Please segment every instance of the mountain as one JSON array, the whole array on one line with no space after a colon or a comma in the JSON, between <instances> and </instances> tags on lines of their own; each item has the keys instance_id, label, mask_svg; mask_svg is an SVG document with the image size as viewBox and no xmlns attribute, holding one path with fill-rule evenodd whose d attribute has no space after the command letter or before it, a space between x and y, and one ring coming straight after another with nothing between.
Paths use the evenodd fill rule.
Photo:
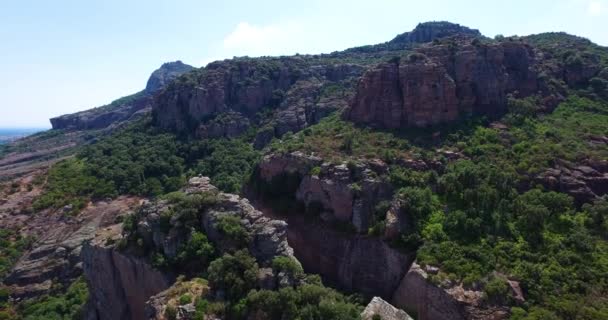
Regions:
<instances>
[{"instance_id":1,"label":"mountain","mask_svg":"<svg viewBox=\"0 0 608 320\"><path fill-rule=\"evenodd\" d=\"M153 95L159 91L174 79L181 75L194 69L194 67L185 64L180 61L176 61L163 64L160 68L154 71L149 78L145 89L139 92L116 100L108 105L72 114L62 116L50 119L53 129L85 130L100 129L134 118L138 118L141 114L149 112L151 99Z\"/></svg>"},{"instance_id":2,"label":"mountain","mask_svg":"<svg viewBox=\"0 0 608 320\"><path fill-rule=\"evenodd\" d=\"M475 29L447 22L427 22L386 42L327 54L226 59L195 70L178 62L166 64L153 73L145 90L104 107L58 118L51 129L0 148L0 238L0 272L4 286L0 292L0 307L7 317L113 319L252 319L602 319L607 318L608 198L608 49L586 39L563 33L487 38Z\"/></svg>"}]
</instances>

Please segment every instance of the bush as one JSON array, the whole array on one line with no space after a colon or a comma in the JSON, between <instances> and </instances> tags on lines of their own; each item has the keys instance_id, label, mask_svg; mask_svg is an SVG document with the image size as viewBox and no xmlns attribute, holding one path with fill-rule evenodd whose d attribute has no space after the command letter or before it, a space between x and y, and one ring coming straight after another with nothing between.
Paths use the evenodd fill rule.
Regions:
<instances>
[{"instance_id":1,"label":"bush","mask_svg":"<svg viewBox=\"0 0 608 320\"><path fill-rule=\"evenodd\" d=\"M272 264L272 268L277 272L284 272L294 277L299 276L303 274L303 270L301 265L297 261L290 257L280 256L273 259Z\"/></svg>"},{"instance_id":2,"label":"bush","mask_svg":"<svg viewBox=\"0 0 608 320\"><path fill-rule=\"evenodd\" d=\"M484 292L487 298L490 302L499 303L504 303L506 300L508 292L508 286L505 280L497 277L493 277L484 287Z\"/></svg>"},{"instance_id":3,"label":"bush","mask_svg":"<svg viewBox=\"0 0 608 320\"><path fill-rule=\"evenodd\" d=\"M79 319L83 317L83 308L88 298L88 287L82 278L73 283L64 294L52 296L47 296L37 300L26 301L21 308L21 314L25 320L61 319L69 320L74 319Z\"/></svg>"},{"instance_id":4,"label":"bush","mask_svg":"<svg viewBox=\"0 0 608 320\"><path fill-rule=\"evenodd\" d=\"M238 247L236 248L246 247L250 239L250 236L248 232L242 224L240 218L236 216L232 215L221 215L215 224L215 227L230 240Z\"/></svg>"},{"instance_id":5,"label":"bush","mask_svg":"<svg viewBox=\"0 0 608 320\"><path fill-rule=\"evenodd\" d=\"M184 305L188 304L192 302L192 296L189 294L183 294L179 299L179 303L180 305Z\"/></svg>"},{"instance_id":6,"label":"bush","mask_svg":"<svg viewBox=\"0 0 608 320\"><path fill-rule=\"evenodd\" d=\"M203 269L207 267L215 253L214 246L208 240L205 234L198 232L193 232L189 240L178 249L177 256L177 263L183 266L186 265L195 265L192 267Z\"/></svg>"},{"instance_id":7,"label":"bush","mask_svg":"<svg viewBox=\"0 0 608 320\"><path fill-rule=\"evenodd\" d=\"M226 297L232 301L236 301L245 296L251 289L255 288L257 282L258 266L254 258L249 255L246 250L241 250L234 253L234 255L226 254L212 262L208 269L209 282L212 288L225 289Z\"/></svg>"},{"instance_id":8,"label":"bush","mask_svg":"<svg viewBox=\"0 0 608 320\"><path fill-rule=\"evenodd\" d=\"M305 284L294 289L290 287L281 289L277 291L259 290L261 291L251 291L248 295L246 301L249 308L250 312L262 311L267 315L269 319L343 319L360 319L361 308L358 304L351 302L349 298L331 289L319 285Z\"/></svg>"}]
</instances>

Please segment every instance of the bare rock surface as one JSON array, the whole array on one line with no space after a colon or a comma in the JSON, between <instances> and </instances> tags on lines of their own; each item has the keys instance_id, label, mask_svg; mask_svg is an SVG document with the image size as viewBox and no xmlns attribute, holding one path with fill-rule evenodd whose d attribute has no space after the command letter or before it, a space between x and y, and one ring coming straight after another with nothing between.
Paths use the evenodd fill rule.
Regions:
<instances>
[{"instance_id":1,"label":"bare rock surface","mask_svg":"<svg viewBox=\"0 0 608 320\"><path fill-rule=\"evenodd\" d=\"M592 202L600 197L608 194L608 167L604 161L590 160L585 163L577 164L564 161L560 161L555 167L547 170L536 177L538 182L550 190L567 193L575 199L576 203L580 205L584 203Z\"/></svg>"},{"instance_id":2,"label":"bare rock surface","mask_svg":"<svg viewBox=\"0 0 608 320\"><path fill-rule=\"evenodd\" d=\"M117 217L126 213L140 203L137 198L122 197L108 202L103 201L91 204L81 212L78 217L66 217L60 212L43 211L32 216L28 215L20 222L21 226L13 225L14 229L18 227L22 234L29 235L36 239L32 250L28 251L20 258L4 281L6 285L10 286L13 297L18 299L35 297L49 292L53 284L68 284L82 274L82 265L80 255L83 243L93 238L99 229L114 223Z\"/></svg>"},{"instance_id":3,"label":"bare rock surface","mask_svg":"<svg viewBox=\"0 0 608 320\"><path fill-rule=\"evenodd\" d=\"M378 316L383 320L414 320L404 311L396 308L384 300L378 297L374 297L366 307L361 315L362 320L373 320L374 316Z\"/></svg>"},{"instance_id":4,"label":"bare rock surface","mask_svg":"<svg viewBox=\"0 0 608 320\"><path fill-rule=\"evenodd\" d=\"M484 296L482 292L474 289L468 289L459 284L448 282L441 285L434 284L429 281L429 274L422 268L417 263L413 263L406 275L402 279L391 300L393 305L409 310L416 311L417 319L424 320L455 320L459 319L476 320L486 319L497 320L507 319L509 316L508 308L497 306L485 305Z\"/></svg>"}]
</instances>

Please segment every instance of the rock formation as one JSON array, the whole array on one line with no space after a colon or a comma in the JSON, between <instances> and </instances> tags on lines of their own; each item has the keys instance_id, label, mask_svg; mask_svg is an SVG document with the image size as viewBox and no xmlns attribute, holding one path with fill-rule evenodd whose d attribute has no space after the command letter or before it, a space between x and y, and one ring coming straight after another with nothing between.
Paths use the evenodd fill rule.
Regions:
<instances>
[{"instance_id":1,"label":"rock formation","mask_svg":"<svg viewBox=\"0 0 608 320\"><path fill-rule=\"evenodd\" d=\"M478 39L456 37L437 43L422 46L409 56L383 63L366 73L360 81L355 96L345 117L355 122L390 129L396 129L404 127L422 127L455 121L458 117L471 114L486 115L497 115L506 111L508 93L517 92L521 97L536 93L540 89L535 68L535 55L532 47L521 42L483 43Z\"/></svg>"},{"instance_id":2,"label":"rock formation","mask_svg":"<svg viewBox=\"0 0 608 320\"><path fill-rule=\"evenodd\" d=\"M368 53L388 51L407 50L418 44L430 42L442 38L458 35L465 35L473 37L483 37L478 30L469 28L461 25L445 21L433 21L431 22L419 23L414 30L400 34L390 41L380 44L357 47L345 50L345 53L355 52L362 53Z\"/></svg>"},{"instance_id":3,"label":"rock formation","mask_svg":"<svg viewBox=\"0 0 608 320\"><path fill-rule=\"evenodd\" d=\"M366 233L373 221L374 209L379 202L391 199L393 190L389 183L378 178L388 172L388 166L379 159L353 163L349 166L345 163L339 164L323 163L322 159L314 156L307 156L299 152L287 154L275 154L267 155L258 166L260 183L275 184L287 175L294 176L293 184L289 186L269 186L283 192L292 193L295 200L302 203L307 211L319 215L322 221L344 223L350 225L359 233ZM314 167L318 172L310 173Z\"/></svg>"},{"instance_id":4,"label":"rock formation","mask_svg":"<svg viewBox=\"0 0 608 320\"><path fill-rule=\"evenodd\" d=\"M391 300L392 304L396 306L415 311L418 319L423 320L440 320L463 319L480 320L484 319L498 320L507 319L509 316L509 311L507 307L486 305L483 292L477 290L464 288L462 284L449 282L437 285L430 282L428 278L430 275L415 262L401 281L394 293Z\"/></svg>"},{"instance_id":5,"label":"rock formation","mask_svg":"<svg viewBox=\"0 0 608 320\"><path fill-rule=\"evenodd\" d=\"M121 253L112 245L108 245L108 235L103 235L84 245L82 255L85 277L90 289L90 300L88 308L89 319L107 320L132 319L145 319L144 307L146 302L151 296L168 288L174 280L170 276L152 268L145 259ZM120 229L120 225L114 227Z\"/></svg>"},{"instance_id":6,"label":"rock formation","mask_svg":"<svg viewBox=\"0 0 608 320\"><path fill-rule=\"evenodd\" d=\"M109 225L119 216L126 213L132 207L138 204L138 199L122 197L109 202L103 201L89 205L81 214L78 220L62 217L62 212L58 213L59 217L48 216L51 213L39 213L40 217L33 217L26 221L22 232L35 236L39 239L31 251L25 253L13 268L3 283L10 286L13 298L19 299L37 297L50 292L52 285L69 284L82 274L82 264L80 256L83 242L90 240L94 237L97 230Z\"/></svg>"},{"instance_id":7,"label":"rock formation","mask_svg":"<svg viewBox=\"0 0 608 320\"><path fill-rule=\"evenodd\" d=\"M145 91L152 94L162 89L168 85L172 81L178 77L183 74L191 71L195 69L195 68L189 65L183 63L182 61L178 60L179 61L165 63L158 69L153 72L148 79Z\"/></svg>"},{"instance_id":8,"label":"rock formation","mask_svg":"<svg viewBox=\"0 0 608 320\"><path fill-rule=\"evenodd\" d=\"M413 320L407 313L402 310L396 308L389 304L389 303L378 297L374 297L366 307L361 316L362 320L370 320L374 319L374 316L379 317L384 320Z\"/></svg>"},{"instance_id":9,"label":"rock formation","mask_svg":"<svg viewBox=\"0 0 608 320\"><path fill-rule=\"evenodd\" d=\"M592 202L602 196L608 194L608 162L605 160L595 160L589 159L578 165L567 161L559 161L555 168L551 168L540 174L536 177L536 181L543 185L547 189L568 194L573 197L578 205ZM608 143L607 138L604 143Z\"/></svg>"},{"instance_id":10,"label":"rock formation","mask_svg":"<svg viewBox=\"0 0 608 320\"><path fill-rule=\"evenodd\" d=\"M303 205L302 212L294 212L289 215L288 239L295 252L296 256L307 272L318 273L331 283L347 290L354 290L367 294L390 298L398 283L407 271L414 258L413 253L402 252L391 247L381 239L367 236L367 231L373 221L374 207L380 200L391 199L392 193L390 187L381 181L378 176L387 173L387 166L379 160L365 162L349 167L345 164L336 165L325 163L319 157L307 156L299 152L287 154L267 155L258 166L258 182L261 193L271 192L271 198L276 200L277 192ZM352 231L336 231L333 225L341 225ZM313 168L317 168L319 173L311 172Z\"/></svg>"},{"instance_id":11,"label":"rock formation","mask_svg":"<svg viewBox=\"0 0 608 320\"><path fill-rule=\"evenodd\" d=\"M336 65L298 57L257 59L243 58L214 62L187 79L175 82L159 95L154 103L153 109L154 121L160 127L181 133L194 134L199 137L224 136L239 133L249 125L243 118L261 125L266 124L271 130L266 132L273 137L290 131L295 132L315 123L330 112L344 106L348 97L340 93L338 100L330 100L322 92L323 87L332 83L342 83L360 75L365 70L361 66L349 64ZM242 119L235 123L207 123L222 113L231 113L233 118ZM277 110L268 124L256 116L264 110ZM318 100L324 101L317 105Z\"/></svg>"},{"instance_id":12,"label":"rock formation","mask_svg":"<svg viewBox=\"0 0 608 320\"><path fill-rule=\"evenodd\" d=\"M175 285L175 279L172 274L155 270L146 258L138 256L127 248L122 251L116 248L116 243L121 241L121 224L99 231L95 238L84 246L82 250L84 273L92 293L88 312L92 319L133 319L137 320L153 318L164 307L165 295L159 293ZM230 239L217 229L216 221L222 216L237 216L252 238L248 243L249 250L260 266L269 267L273 259L279 255L293 258L293 250L287 242L287 226L285 222L268 218L259 211L255 210L247 200L233 194L219 193L206 177L196 177L191 179L183 191L188 194L204 192L216 195L214 204L199 213L202 223L201 228L221 253L230 250ZM188 241L190 234L181 221L178 214L171 219L168 230L160 226L160 215L171 206L166 200L144 203L137 213L140 217L136 232L143 241L143 245L155 248L169 258L174 258L180 245ZM154 295L158 295L150 301L147 308L145 303Z\"/></svg>"},{"instance_id":13,"label":"rock formation","mask_svg":"<svg viewBox=\"0 0 608 320\"><path fill-rule=\"evenodd\" d=\"M447 320L458 319L507 319L508 308L486 304L483 291L463 287L462 283L449 282L437 284L431 281L426 271L414 262L416 252L392 247L391 241L411 231L411 218L398 199L393 200L385 218L386 230L384 235L373 236L366 233L374 217L374 206L380 201L392 198L392 191L381 182L388 173L388 166L379 160L363 161L352 165L324 163L321 158L294 152L286 154L271 154L264 157L257 169L255 185L249 191L268 215L278 214L277 209L272 207L272 202L282 198L302 205L289 208L287 236L294 253L306 272L319 274L329 283L346 290L382 297L398 307L414 311L419 319ZM363 190L359 193L353 191L352 184L357 184ZM427 266L430 273L437 274L440 269ZM521 290L514 289L513 297L520 296Z\"/></svg>"}]
</instances>

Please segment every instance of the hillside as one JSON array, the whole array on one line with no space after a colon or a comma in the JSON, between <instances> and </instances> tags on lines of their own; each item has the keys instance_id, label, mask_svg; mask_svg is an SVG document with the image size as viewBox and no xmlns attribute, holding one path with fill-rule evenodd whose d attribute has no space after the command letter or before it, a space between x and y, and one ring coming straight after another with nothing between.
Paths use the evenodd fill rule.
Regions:
<instances>
[{"instance_id":1,"label":"hillside","mask_svg":"<svg viewBox=\"0 0 608 320\"><path fill-rule=\"evenodd\" d=\"M103 107L52 119L54 129L11 144L0 155L0 178L6 178L0 193L0 225L2 229L0 319L86 318L91 319L606 319L608 313L608 50L585 39L563 33L487 38L476 30L447 22L427 22L387 42L328 54L228 59L194 69L179 62L166 64L152 74L146 90Z\"/></svg>"}]
</instances>

